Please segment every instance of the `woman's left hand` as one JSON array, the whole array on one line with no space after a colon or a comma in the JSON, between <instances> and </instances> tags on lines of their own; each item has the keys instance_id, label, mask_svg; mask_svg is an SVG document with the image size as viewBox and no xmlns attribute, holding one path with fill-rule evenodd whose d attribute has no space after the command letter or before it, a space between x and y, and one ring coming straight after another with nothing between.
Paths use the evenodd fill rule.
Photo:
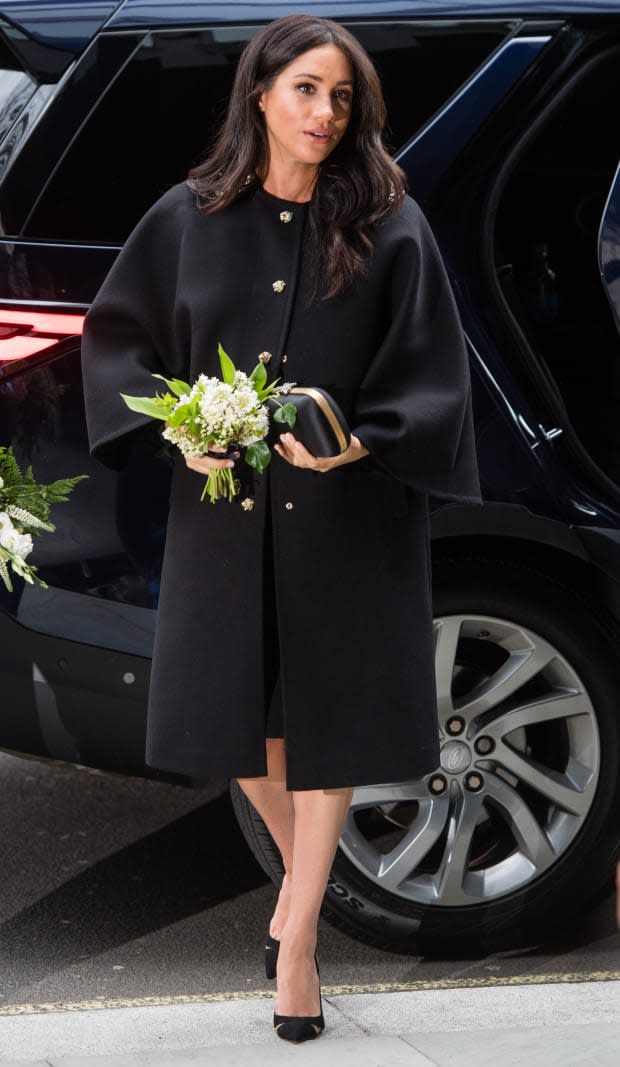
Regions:
<instances>
[{"instance_id":1,"label":"woman's left hand","mask_svg":"<svg viewBox=\"0 0 620 1067\"><path fill-rule=\"evenodd\" d=\"M324 473L334 468L360 459L367 455L368 451L358 438L352 434L350 444L346 451L335 457L316 457L309 452L301 442L297 441L292 433L285 433L280 436L279 443L274 445L274 449L281 457L294 466Z\"/></svg>"}]
</instances>

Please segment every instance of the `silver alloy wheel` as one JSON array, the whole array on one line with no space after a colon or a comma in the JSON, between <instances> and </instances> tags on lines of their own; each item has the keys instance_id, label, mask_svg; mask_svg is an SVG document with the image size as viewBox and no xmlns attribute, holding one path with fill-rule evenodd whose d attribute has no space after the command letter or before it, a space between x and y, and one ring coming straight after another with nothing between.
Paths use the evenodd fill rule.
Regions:
<instances>
[{"instance_id":1,"label":"silver alloy wheel","mask_svg":"<svg viewBox=\"0 0 620 1067\"><path fill-rule=\"evenodd\" d=\"M575 838L591 808L599 775L600 751L597 721L590 698L574 669L554 647L537 634L508 620L476 615L440 616L434 624L441 755L440 767L422 780L356 788L340 842L341 851L372 881L390 893L413 902L446 906L468 906L500 897L533 880L554 864Z\"/></svg>"}]
</instances>

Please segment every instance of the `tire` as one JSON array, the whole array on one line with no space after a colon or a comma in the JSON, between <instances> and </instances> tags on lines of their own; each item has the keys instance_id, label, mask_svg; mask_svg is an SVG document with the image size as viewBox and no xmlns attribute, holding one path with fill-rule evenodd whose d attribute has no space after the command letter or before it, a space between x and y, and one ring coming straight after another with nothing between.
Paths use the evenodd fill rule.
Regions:
<instances>
[{"instance_id":1,"label":"tire","mask_svg":"<svg viewBox=\"0 0 620 1067\"><path fill-rule=\"evenodd\" d=\"M434 566L434 595L442 766L422 781L356 789L336 855L324 905L324 917L351 935L384 949L436 956L478 955L536 944L593 904L609 886L619 849L620 823L619 743L620 739L620 640L614 621L588 595L533 561L476 554L443 558ZM258 815L235 786L233 801L243 834L266 873L278 884L283 873L279 853Z\"/></svg>"}]
</instances>

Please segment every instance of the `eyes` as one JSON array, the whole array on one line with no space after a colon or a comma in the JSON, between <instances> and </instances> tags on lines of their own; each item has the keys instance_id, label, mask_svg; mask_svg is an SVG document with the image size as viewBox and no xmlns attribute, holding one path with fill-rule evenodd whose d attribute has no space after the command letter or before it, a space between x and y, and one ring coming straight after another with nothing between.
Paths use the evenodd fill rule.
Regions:
<instances>
[{"instance_id":1,"label":"eyes","mask_svg":"<svg viewBox=\"0 0 620 1067\"><path fill-rule=\"evenodd\" d=\"M346 105L350 105L352 98L352 92L347 88L333 90L332 97L341 104ZM295 85L296 90L303 95L312 95L316 93L316 86L310 82L302 82Z\"/></svg>"}]
</instances>

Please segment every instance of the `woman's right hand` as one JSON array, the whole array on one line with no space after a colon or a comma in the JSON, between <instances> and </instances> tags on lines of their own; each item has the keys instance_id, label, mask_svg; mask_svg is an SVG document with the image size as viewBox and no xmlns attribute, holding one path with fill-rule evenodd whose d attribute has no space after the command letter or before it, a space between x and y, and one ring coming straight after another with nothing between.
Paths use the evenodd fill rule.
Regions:
<instances>
[{"instance_id":1,"label":"woman's right hand","mask_svg":"<svg viewBox=\"0 0 620 1067\"><path fill-rule=\"evenodd\" d=\"M188 468L202 474L208 475L211 470L218 469L223 469L235 467L234 459L239 459L240 452L234 452L234 458L218 460L206 455L198 457L185 456L185 461ZM226 453L227 448L218 446L211 446L211 451Z\"/></svg>"}]
</instances>

